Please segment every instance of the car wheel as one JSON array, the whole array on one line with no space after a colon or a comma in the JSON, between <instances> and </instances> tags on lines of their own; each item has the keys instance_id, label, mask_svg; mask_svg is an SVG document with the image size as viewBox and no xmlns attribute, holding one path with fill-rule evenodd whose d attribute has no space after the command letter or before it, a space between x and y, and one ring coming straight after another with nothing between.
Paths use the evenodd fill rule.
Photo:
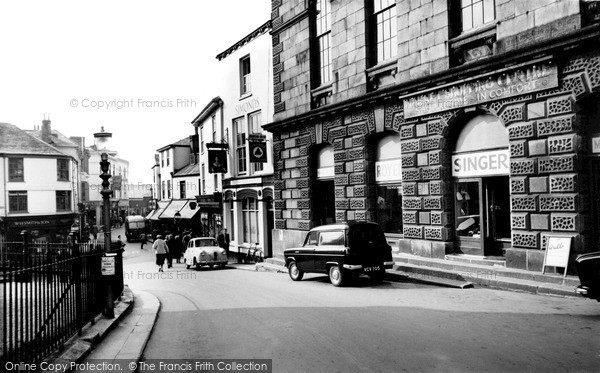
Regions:
<instances>
[{"instance_id":1,"label":"car wheel","mask_svg":"<svg viewBox=\"0 0 600 373\"><path fill-rule=\"evenodd\" d=\"M210 264L207 266L211 269L213 269L214 268L214 264Z\"/></svg>"},{"instance_id":2,"label":"car wheel","mask_svg":"<svg viewBox=\"0 0 600 373\"><path fill-rule=\"evenodd\" d=\"M198 270L199 270L201 266L197 261L195 257L194 259L194 265L197 271Z\"/></svg>"},{"instance_id":3,"label":"car wheel","mask_svg":"<svg viewBox=\"0 0 600 373\"><path fill-rule=\"evenodd\" d=\"M295 261L291 261L288 266L288 271L290 278L294 281L299 281L303 278L304 272L298 268L298 267Z\"/></svg>"},{"instance_id":4,"label":"car wheel","mask_svg":"<svg viewBox=\"0 0 600 373\"><path fill-rule=\"evenodd\" d=\"M376 284L380 284L383 282L385 274L385 272L386 271L382 270L375 273L369 275L371 282Z\"/></svg>"},{"instance_id":5,"label":"car wheel","mask_svg":"<svg viewBox=\"0 0 600 373\"><path fill-rule=\"evenodd\" d=\"M192 266L188 263L187 259L184 259L184 261L186 265L186 269L190 269L191 267Z\"/></svg>"},{"instance_id":6,"label":"car wheel","mask_svg":"<svg viewBox=\"0 0 600 373\"><path fill-rule=\"evenodd\" d=\"M329 269L329 277L332 284L337 287L343 286L343 285L345 278L344 274L341 270L338 265L332 265Z\"/></svg>"}]
</instances>

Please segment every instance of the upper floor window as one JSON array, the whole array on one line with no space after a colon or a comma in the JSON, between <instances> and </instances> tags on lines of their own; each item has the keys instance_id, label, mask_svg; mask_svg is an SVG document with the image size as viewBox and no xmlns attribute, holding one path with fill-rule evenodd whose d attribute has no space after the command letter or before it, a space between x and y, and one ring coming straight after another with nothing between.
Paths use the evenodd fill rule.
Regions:
<instances>
[{"instance_id":1,"label":"upper floor window","mask_svg":"<svg viewBox=\"0 0 600 373\"><path fill-rule=\"evenodd\" d=\"M180 197L181 199L185 199L186 197L186 182L184 181L180 181L179 184L180 193Z\"/></svg>"},{"instance_id":2,"label":"upper floor window","mask_svg":"<svg viewBox=\"0 0 600 373\"><path fill-rule=\"evenodd\" d=\"M171 151L167 150L166 155L166 165L169 166L170 164L170 152Z\"/></svg>"},{"instance_id":3,"label":"upper floor window","mask_svg":"<svg viewBox=\"0 0 600 373\"><path fill-rule=\"evenodd\" d=\"M203 162L201 165L201 174L200 185L201 195L205 195L206 193L206 178L205 165Z\"/></svg>"},{"instance_id":4,"label":"upper floor window","mask_svg":"<svg viewBox=\"0 0 600 373\"><path fill-rule=\"evenodd\" d=\"M251 92L251 72L250 57L249 55L240 59L240 94L243 95Z\"/></svg>"},{"instance_id":5,"label":"upper floor window","mask_svg":"<svg viewBox=\"0 0 600 373\"><path fill-rule=\"evenodd\" d=\"M56 191L56 207L57 211L71 211L71 191Z\"/></svg>"},{"instance_id":6,"label":"upper floor window","mask_svg":"<svg viewBox=\"0 0 600 373\"><path fill-rule=\"evenodd\" d=\"M261 121L262 116L260 111L253 113L248 116L249 126L249 132L252 134L262 134L262 119ZM255 162L253 165L254 172L263 170L263 163Z\"/></svg>"},{"instance_id":7,"label":"upper floor window","mask_svg":"<svg viewBox=\"0 0 600 373\"><path fill-rule=\"evenodd\" d=\"M217 142L216 125L216 117L214 114L211 119L212 127L212 140L213 142Z\"/></svg>"},{"instance_id":8,"label":"upper floor window","mask_svg":"<svg viewBox=\"0 0 600 373\"><path fill-rule=\"evenodd\" d=\"M164 153L161 152L160 154L161 162L161 167L164 167Z\"/></svg>"},{"instance_id":9,"label":"upper floor window","mask_svg":"<svg viewBox=\"0 0 600 373\"><path fill-rule=\"evenodd\" d=\"M24 181L24 171L23 158L9 158L9 181L14 182Z\"/></svg>"},{"instance_id":10,"label":"upper floor window","mask_svg":"<svg viewBox=\"0 0 600 373\"><path fill-rule=\"evenodd\" d=\"M162 199L166 199L166 181L162 181Z\"/></svg>"},{"instance_id":11,"label":"upper floor window","mask_svg":"<svg viewBox=\"0 0 600 373\"><path fill-rule=\"evenodd\" d=\"M204 137L203 133L204 127L200 127L199 135L200 137L200 152L203 153L204 153Z\"/></svg>"},{"instance_id":12,"label":"upper floor window","mask_svg":"<svg viewBox=\"0 0 600 373\"><path fill-rule=\"evenodd\" d=\"M237 170L239 174L244 174L247 172L246 159L246 131L244 127L244 123L243 118L234 119L233 126L235 133L235 141L237 164Z\"/></svg>"},{"instance_id":13,"label":"upper floor window","mask_svg":"<svg viewBox=\"0 0 600 373\"><path fill-rule=\"evenodd\" d=\"M60 181L69 181L69 160L65 159L57 159L57 180Z\"/></svg>"},{"instance_id":14,"label":"upper floor window","mask_svg":"<svg viewBox=\"0 0 600 373\"><path fill-rule=\"evenodd\" d=\"M395 0L373 0L373 11L374 13L376 56L373 56L377 64L396 56L397 54L397 40L396 5Z\"/></svg>"},{"instance_id":15,"label":"upper floor window","mask_svg":"<svg viewBox=\"0 0 600 373\"><path fill-rule=\"evenodd\" d=\"M318 65L319 69L319 83L322 85L331 81L332 75L331 41L331 9L330 0L317 0L316 7L316 35L318 43L319 57Z\"/></svg>"},{"instance_id":16,"label":"upper floor window","mask_svg":"<svg viewBox=\"0 0 600 373\"><path fill-rule=\"evenodd\" d=\"M27 212L28 208L27 191L9 191L9 212Z\"/></svg>"},{"instance_id":17,"label":"upper floor window","mask_svg":"<svg viewBox=\"0 0 600 373\"><path fill-rule=\"evenodd\" d=\"M171 181L169 180L167 180L167 198L171 199Z\"/></svg>"},{"instance_id":18,"label":"upper floor window","mask_svg":"<svg viewBox=\"0 0 600 373\"><path fill-rule=\"evenodd\" d=\"M461 9L462 31L465 32L492 21L495 19L495 0L461 0Z\"/></svg>"}]
</instances>

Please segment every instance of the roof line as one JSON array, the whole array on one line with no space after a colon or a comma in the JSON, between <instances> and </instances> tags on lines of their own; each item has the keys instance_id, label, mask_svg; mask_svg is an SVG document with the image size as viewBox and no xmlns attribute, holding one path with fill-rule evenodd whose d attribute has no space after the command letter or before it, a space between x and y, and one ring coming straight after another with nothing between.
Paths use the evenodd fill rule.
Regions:
<instances>
[{"instance_id":1,"label":"roof line","mask_svg":"<svg viewBox=\"0 0 600 373\"><path fill-rule=\"evenodd\" d=\"M223 103L222 99L218 96L214 98L213 98L191 122L195 127L198 123L203 121L217 109L223 105Z\"/></svg>"},{"instance_id":2,"label":"roof line","mask_svg":"<svg viewBox=\"0 0 600 373\"><path fill-rule=\"evenodd\" d=\"M269 20L249 34L233 45L224 51L218 54L216 57L219 61L225 58L241 47L257 37L265 33L272 28L272 22L273 21Z\"/></svg>"}]
</instances>

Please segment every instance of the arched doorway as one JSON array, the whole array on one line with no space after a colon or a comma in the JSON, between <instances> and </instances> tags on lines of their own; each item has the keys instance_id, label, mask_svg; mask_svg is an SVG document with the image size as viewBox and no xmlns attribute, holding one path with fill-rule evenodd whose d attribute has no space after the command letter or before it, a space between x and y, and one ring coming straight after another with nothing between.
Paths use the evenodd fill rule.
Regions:
<instances>
[{"instance_id":1,"label":"arched doorway","mask_svg":"<svg viewBox=\"0 0 600 373\"><path fill-rule=\"evenodd\" d=\"M398 133L386 133L375 142L375 188L376 192L375 199L375 220L382 228L386 233L399 234L403 234L402 205L402 172L401 141Z\"/></svg>"},{"instance_id":2,"label":"arched doorway","mask_svg":"<svg viewBox=\"0 0 600 373\"><path fill-rule=\"evenodd\" d=\"M510 157L508 132L501 121L492 115L478 115L470 120L463 128L457 138L452 158L452 173L454 185L454 207L456 243L460 253L484 256L501 256L511 243L510 211Z\"/></svg>"},{"instance_id":3,"label":"arched doorway","mask_svg":"<svg viewBox=\"0 0 600 373\"><path fill-rule=\"evenodd\" d=\"M315 226L332 223L335 223L335 191L334 178L335 174L334 167L333 145L327 145L314 149L314 157L313 166L316 170L316 179L313 181L311 195L312 201L313 221Z\"/></svg>"}]
</instances>

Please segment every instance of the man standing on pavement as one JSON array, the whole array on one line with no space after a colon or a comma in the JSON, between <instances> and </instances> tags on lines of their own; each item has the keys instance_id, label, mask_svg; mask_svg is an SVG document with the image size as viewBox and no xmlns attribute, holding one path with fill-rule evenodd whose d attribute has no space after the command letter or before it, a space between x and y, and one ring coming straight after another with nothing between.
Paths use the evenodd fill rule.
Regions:
<instances>
[{"instance_id":1,"label":"man standing on pavement","mask_svg":"<svg viewBox=\"0 0 600 373\"><path fill-rule=\"evenodd\" d=\"M219 247L225 249L227 256L229 253L230 238L226 228L223 228L217 239Z\"/></svg>"}]
</instances>

